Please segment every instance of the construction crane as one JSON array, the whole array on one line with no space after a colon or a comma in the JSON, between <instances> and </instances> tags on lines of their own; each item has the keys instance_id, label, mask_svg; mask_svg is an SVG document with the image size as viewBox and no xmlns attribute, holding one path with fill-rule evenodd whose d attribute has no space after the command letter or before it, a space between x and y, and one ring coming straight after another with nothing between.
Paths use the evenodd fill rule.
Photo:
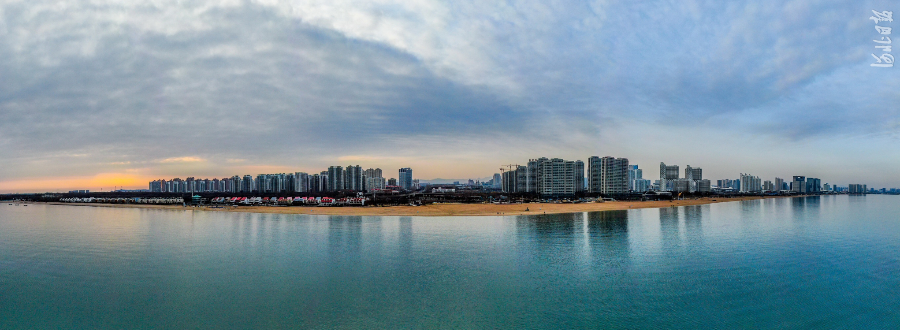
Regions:
<instances>
[{"instance_id":1,"label":"construction crane","mask_svg":"<svg viewBox=\"0 0 900 330\"><path fill-rule=\"evenodd\" d=\"M505 168L508 168L508 171L513 171L513 167L517 168L521 165L515 164L510 164L506 165L501 165L500 170L502 175L502 173L504 173Z\"/></svg>"}]
</instances>

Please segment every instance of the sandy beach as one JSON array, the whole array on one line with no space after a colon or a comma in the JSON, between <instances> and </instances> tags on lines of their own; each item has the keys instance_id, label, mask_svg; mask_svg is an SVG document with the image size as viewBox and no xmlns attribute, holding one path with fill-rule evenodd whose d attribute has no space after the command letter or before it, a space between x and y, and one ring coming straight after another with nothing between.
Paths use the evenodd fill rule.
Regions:
<instances>
[{"instance_id":1,"label":"sandy beach","mask_svg":"<svg viewBox=\"0 0 900 330\"><path fill-rule=\"evenodd\" d=\"M365 216L480 216L503 215L530 215L567 213L666 207L696 205L760 199L765 198L778 198L778 196L769 196L765 197L704 198L668 201L620 201L596 203L536 203L514 204L434 204L422 206L400 206L378 207L373 206L357 207L320 207L298 206L283 207L271 206L227 206L220 208L183 206L179 205L114 204L76 203L47 203L57 205L100 207L134 208L183 210L188 209L215 212L239 212L293 214Z\"/></svg>"}]
</instances>

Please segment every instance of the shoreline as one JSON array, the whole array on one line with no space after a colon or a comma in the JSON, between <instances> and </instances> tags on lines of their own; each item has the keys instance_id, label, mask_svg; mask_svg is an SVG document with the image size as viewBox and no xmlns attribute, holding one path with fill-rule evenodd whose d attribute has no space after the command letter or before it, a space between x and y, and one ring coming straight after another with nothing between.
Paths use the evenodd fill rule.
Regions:
<instances>
[{"instance_id":1,"label":"shoreline","mask_svg":"<svg viewBox=\"0 0 900 330\"><path fill-rule=\"evenodd\" d=\"M229 212L285 214L326 215L351 216L492 216L558 214L572 213L670 207L701 205L718 203L788 197L803 197L801 196L749 196L745 197L724 198L720 197L713 198L707 197L695 199L664 201L620 201L596 203L534 203L512 204L433 204L422 206L392 206L380 207L368 206L354 207L280 206L225 206L221 208L197 207L174 205L121 204L71 203L51 202L34 202L37 204L100 207L209 211L214 212Z\"/></svg>"}]
</instances>

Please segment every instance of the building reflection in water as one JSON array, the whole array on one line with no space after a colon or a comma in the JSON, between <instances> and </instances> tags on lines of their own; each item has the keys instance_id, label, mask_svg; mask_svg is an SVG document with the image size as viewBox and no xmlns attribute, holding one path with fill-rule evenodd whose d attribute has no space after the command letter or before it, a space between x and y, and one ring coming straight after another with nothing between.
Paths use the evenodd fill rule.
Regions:
<instances>
[{"instance_id":1,"label":"building reflection in water","mask_svg":"<svg viewBox=\"0 0 900 330\"><path fill-rule=\"evenodd\" d=\"M582 229L583 213L572 213L568 214L553 214L529 216L515 216L517 251L524 260L536 259L528 262L566 263L564 261L583 255L583 236Z\"/></svg>"},{"instance_id":2,"label":"building reflection in water","mask_svg":"<svg viewBox=\"0 0 900 330\"><path fill-rule=\"evenodd\" d=\"M616 210L612 211L593 212L587 213L587 226L588 235L594 260L600 259L607 260L612 263L619 265L626 263L630 260L630 252L628 230L628 210Z\"/></svg>"},{"instance_id":3,"label":"building reflection in water","mask_svg":"<svg viewBox=\"0 0 900 330\"><path fill-rule=\"evenodd\" d=\"M400 256L399 260L411 260L410 256L412 252L413 246L413 232L412 217L405 216L399 218L398 241L398 248Z\"/></svg>"},{"instance_id":4,"label":"building reflection in water","mask_svg":"<svg viewBox=\"0 0 900 330\"><path fill-rule=\"evenodd\" d=\"M659 209L660 230L661 242L664 248L681 245L680 244L679 211L681 207L664 207Z\"/></svg>"},{"instance_id":5,"label":"building reflection in water","mask_svg":"<svg viewBox=\"0 0 900 330\"><path fill-rule=\"evenodd\" d=\"M533 247L543 258L579 258L586 268L617 266L627 262L629 255L628 226L628 211L609 211L531 216L522 216L516 217L516 223L518 234L518 245L524 247Z\"/></svg>"},{"instance_id":6,"label":"building reflection in water","mask_svg":"<svg viewBox=\"0 0 900 330\"><path fill-rule=\"evenodd\" d=\"M791 198L792 213L794 214L793 220L805 220L818 218L821 201L820 196L805 196L803 197L797 197Z\"/></svg>"},{"instance_id":7,"label":"building reflection in water","mask_svg":"<svg viewBox=\"0 0 900 330\"><path fill-rule=\"evenodd\" d=\"M539 244L545 243L554 244L561 239L570 240L582 231L576 226L576 222L580 222L583 218L583 213L570 213L568 214L556 214L529 216L516 216L517 231L521 233L520 237L529 237L535 240Z\"/></svg>"},{"instance_id":8,"label":"building reflection in water","mask_svg":"<svg viewBox=\"0 0 900 330\"><path fill-rule=\"evenodd\" d=\"M348 258L345 255L356 256L360 255L362 237L362 227L363 217L359 216L329 216L328 224L329 228L328 233L328 251L335 258L344 260Z\"/></svg>"},{"instance_id":9,"label":"building reflection in water","mask_svg":"<svg viewBox=\"0 0 900 330\"><path fill-rule=\"evenodd\" d=\"M703 236L702 219L705 212L708 212L709 205L693 205L689 206L684 206L684 223L685 235L688 240L694 242L700 241Z\"/></svg>"}]
</instances>

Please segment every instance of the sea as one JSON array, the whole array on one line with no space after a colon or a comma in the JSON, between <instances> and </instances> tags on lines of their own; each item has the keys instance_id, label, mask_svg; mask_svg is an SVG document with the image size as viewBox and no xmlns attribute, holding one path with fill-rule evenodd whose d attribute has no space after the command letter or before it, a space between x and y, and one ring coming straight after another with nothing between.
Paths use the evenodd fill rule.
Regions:
<instances>
[{"instance_id":1,"label":"sea","mask_svg":"<svg viewBox=\"0 0 900 330\"><path fill-rule=\"evenodd\" d=\"M857 196L840 195L767 199L692 206L532 216L413 217L294 215L50 205L0 205L0 329L611 329L900 329L900 196L875 195Z\"/></svg>"}]
</instances>

